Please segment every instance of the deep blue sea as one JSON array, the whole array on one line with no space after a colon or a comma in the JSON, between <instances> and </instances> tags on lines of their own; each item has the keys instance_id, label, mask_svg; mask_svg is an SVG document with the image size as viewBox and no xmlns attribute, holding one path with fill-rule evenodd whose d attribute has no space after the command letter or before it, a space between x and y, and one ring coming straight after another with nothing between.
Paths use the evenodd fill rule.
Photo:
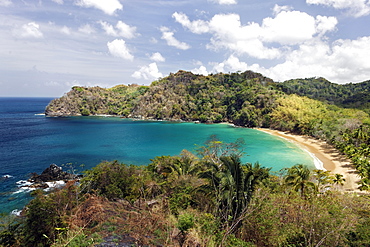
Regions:
<instances>
[{"instance_id":1,"label":"deep blue sea","mask_svg":"<svg viewBox=\"0 0 370 247\"><path fill-rule=\"evenodd\" d=\"M153 157L164 155L177 155L184 149L194 151L198 145L202 145L212 135L216 135L223 142L233 142L239 138L243 138L246 144L244 148L246 155L242 158L243 162L258 162L267 167L272 167L274 171L300 163L314 166L314 161L309 154L292 143L285 140L254 129L237 128L224 124L206 124L148 121L139 121L110 117L77 117L53 118L42 115L51 98L0 98L0 212L8 213L15 209L21 209L31 198L28 192L20 188L19 181L27 180L32 172L40 173L51 164L63 165L70 164L81 170L80 165L84 165L84 169L88 169L105 160L118 160L127 164L144 165L148 164Z\"/></svg>"}]
</instances>

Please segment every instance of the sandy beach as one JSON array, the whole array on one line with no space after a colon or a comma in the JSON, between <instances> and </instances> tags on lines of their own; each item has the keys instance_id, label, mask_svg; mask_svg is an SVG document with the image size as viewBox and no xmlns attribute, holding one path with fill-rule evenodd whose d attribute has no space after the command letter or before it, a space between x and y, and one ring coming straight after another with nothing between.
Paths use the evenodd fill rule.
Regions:
<instances>
[{"instance_id":1,"label":"sandy beach","mask_svg":"<svg viewBox=\"0 0 370 247\"><path fill-rule=\"evenodd\" d=\"M358 191L356 182L360 180L359 176L356 173L355 168L351 164L350 160L341 154L334 148L330 145L323 141L312 138L313 137L296 135L275 130L260 128L258 130L286 139L293 142L300 147L308 152L317 159L315 163L318 170L323 168L330 171L334 174L342 174L346 180L343 187L344 191Z\"/></svg>"}]
</instances>

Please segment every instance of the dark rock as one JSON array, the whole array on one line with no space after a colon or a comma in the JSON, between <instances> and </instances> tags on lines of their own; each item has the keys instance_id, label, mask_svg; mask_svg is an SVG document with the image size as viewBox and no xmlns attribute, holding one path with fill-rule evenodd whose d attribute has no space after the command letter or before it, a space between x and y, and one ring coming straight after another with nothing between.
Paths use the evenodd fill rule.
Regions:
<instances>
[{"instance_id":1,"label":"dark rock","mask_svg":"<svg viewBox=\"0 0 370 247\"><path fill-rule=\"evenodd\" d=\"M80 176L63 171L62 168L54 164L52 164L47 168L39 175L36 173L32 174L31 179L30 177L29 181L35 183L40 183L58 181L62 181L60 180L66 181L71 180L78 179L81 177Z\"/></svg>"}]
</instances>

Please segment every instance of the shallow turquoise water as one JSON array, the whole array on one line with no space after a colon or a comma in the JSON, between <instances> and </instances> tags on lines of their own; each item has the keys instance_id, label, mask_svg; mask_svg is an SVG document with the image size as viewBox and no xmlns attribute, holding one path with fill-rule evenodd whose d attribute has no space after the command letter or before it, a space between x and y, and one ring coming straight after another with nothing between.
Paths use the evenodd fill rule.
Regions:
<instances>
[{"instance_id":1,"label":"shallow turquoise water","mask_svg":"<svg viewBox=\"0 0 370 247\"><path fill-rule=\"evenodd\" d=\"M177 155L184 149L194 151L197 145L202 145L212 135L216 135L222 142L233 142L242 137L245 142L243 162L259 162L262 166L271 167L275 171L292 166L298 163L313 166L313 160L308 153L289 142L285 140L254 129L237 128L224 124L204 124L149 121L136 121L111 117L85 117L51 118L35 114L42 113L50 99L24 98L0 98L0 206L0 212L8 212L16 208L22 207L30 198L27 193L20 192L17 181L27 179L32 171L40 173L52 163L59 165L71 163L78 168L81 164L85 164L85 169L91 168L104 160L118 160L127 164L144 165L148 164L153 157L164 155ZM9 174L10 178L1 178Z\"/></svg>"}]
</instances>

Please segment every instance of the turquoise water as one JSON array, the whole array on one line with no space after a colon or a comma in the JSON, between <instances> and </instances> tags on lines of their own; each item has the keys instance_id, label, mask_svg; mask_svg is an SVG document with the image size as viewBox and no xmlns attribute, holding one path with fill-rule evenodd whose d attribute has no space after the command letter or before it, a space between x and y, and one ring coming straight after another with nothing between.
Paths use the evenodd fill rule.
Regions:
<instances>
[{"instance_id":1,"label":"turquoise water","mask_svg":"<svg viewBox=\"0 0 370 247\"><path fill-rule=\"evenodd\" d=\"M313 160L308 153L289 142L285 140L254 129L237 128L224 124L204 124L149 121L139 121L110 117L83 117L51 118L36 114L42 113L50 99L24 98L0 98L0 206L0 212L9 212L14 209L19 209L30 200L29 194L21 190L17 182L21 180L26 180L31 172L41 173L48 166L53 163L60 165L71 163L77 168L82 164L88 169L105 160L118 160L127 164L144 165L148 164L153 157L164 155L177 155L184 149L194 152L198 145L202 145L210 136L215 135L223 142L233 142L242 137L245 142L244 150L246 154L241 158L243 162L258 162L266 167L271 167L275 171L292 166L298 163L313 166Z\"/></svg>"}]
</instances>

